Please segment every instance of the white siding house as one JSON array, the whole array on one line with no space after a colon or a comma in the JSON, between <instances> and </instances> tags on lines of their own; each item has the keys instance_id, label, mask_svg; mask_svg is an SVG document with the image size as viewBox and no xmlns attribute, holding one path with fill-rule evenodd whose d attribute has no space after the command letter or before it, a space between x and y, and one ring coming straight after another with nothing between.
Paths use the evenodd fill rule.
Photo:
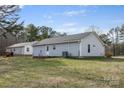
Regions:
<instances>
[{"instance_id":1,"label":"white siding house","mask_svg":"<svg viewBox=\"0 0 124 93\"><path fill-rule=\"evenodd\" d=\"M104 56L105 54L105 48L104 44L97 34L94 32L86 32L84 33L79 34L64 36L51 38L45 39L33 45L33 57L37 57L50 56L64 56L65 52L68 56L78 57L82 57L97 56Z\"/></svg>"},{"instance_id":2,"label":"white siding house","mask_svg":"<svg viewBox=\"0 0 124 93\"><path fill-rule=\"evenodd\" d=\"M68 43L64 44L56 44L50 45L36 46L33 47L33 56L38 56L36 57L40 56L38 57L43 56L62 56L62 52L67 51L68 51L69 55L72 56L79 56L79 44L77 43L71 43L67 44ZM47 47L49 47L49 49L47 52Z\"/></svg>"},{"instance_id":3,"label":"white siding house","mask_svg":"<svg viewBox=\"0 0 124 93\"><path fill-rule=\"evenodd\" d=\"M14 55L32 55L33 51L33 49L32 45L36 43L37 42L26 42L24 43L19 43L9 46L6 48L6 52L13 52Z\"/></svg>"},{"instance_id":4,"label":"white siding house","mask_svg":"<svg viewBox=\"0 0 124 93\"><path fill-rule=\"evenodd\" d=\"M88 36L82 39L81 38L80 47L80 56L104 56L105 54L105 47L102 42L103 41L100 41L99 37L96 36L98 35L90 34ZM89 52L88 50L88 45L90 48Z\"/></svg>"}]
</instances>

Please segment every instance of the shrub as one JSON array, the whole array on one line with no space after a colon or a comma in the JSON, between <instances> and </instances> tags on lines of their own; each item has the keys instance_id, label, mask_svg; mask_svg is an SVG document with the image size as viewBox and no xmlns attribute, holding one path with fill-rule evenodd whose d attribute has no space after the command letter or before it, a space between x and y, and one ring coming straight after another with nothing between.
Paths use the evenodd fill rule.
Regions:
<instances>
[{"instance_id":1,"label":"shrub","mask_svg":"<svg viewBox=\"0 0 124 93\"><path fill-rule=\"evenodd\" d=\"M12 57L13 56L13 52L6 52L5 55L7 57Z\"/></svg>"},{"instance_id":2,"label":"shrub","mask_svg":"<svg viewBox=\"0 0 124 93\"><path fill-rule=\"evenodd\" d=\"M112 56L112 52L111 51L107 51L105 54L105 56L111 58Z\"/></svg>"}]
</instances>

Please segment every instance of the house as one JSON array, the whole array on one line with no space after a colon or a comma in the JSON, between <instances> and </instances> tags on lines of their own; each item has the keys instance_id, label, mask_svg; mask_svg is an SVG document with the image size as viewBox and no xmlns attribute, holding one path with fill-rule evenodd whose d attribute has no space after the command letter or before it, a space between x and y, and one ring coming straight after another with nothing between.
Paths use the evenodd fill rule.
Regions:
<instances>
[{"instance_id":1,"label":"house","mask_svg":"<svg viewBox=\"0 0 124 93\"><path fill-rule=\"evenodd\" d=\"M105 56L105 48L104 44L97 34L94 32L86 32L78 34L77 34L65 36L56 37L45 39L34 44L33 47L33 57L37 57L52 56L64 56L81 57L101 56Z\"/></svg>"},{"instance_id":2,"label":"house","mask_svg":"<svg viewBox=\"0 0 124 93\"><path fill-rule=\"evenodd\" d=\"M20 37L19 36L17 40L17 37L14 36L10 33L6 33L5 36L6 34L6 38L3 34L1 37L1 35L3 31L1 29L0 34L0 55L4 55L5 51L6 51L6 47L14 44L17 43L25 42L26 40L25 36L24 38Z\"/></svg>"},{"instance_id":3,"label":"house","mask_svg":"<svg viewBox=\"0 0 124 93\"><path fill-rule=\"evenodd\" d=\"M6 52L13 52L14 55L32 55L33 49L32 45L36 43L36 41L32 42L30 42L20 43L14 44L10 46L9 45L6 49Z\"/></svg>"}]
</instances>

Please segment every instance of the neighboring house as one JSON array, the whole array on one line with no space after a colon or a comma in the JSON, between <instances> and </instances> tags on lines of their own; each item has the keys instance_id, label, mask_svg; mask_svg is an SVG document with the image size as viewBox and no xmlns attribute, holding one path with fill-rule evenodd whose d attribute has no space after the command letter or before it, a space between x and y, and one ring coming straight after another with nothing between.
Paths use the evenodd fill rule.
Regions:
<instances>
[{"instance_id":1,"label":"neighboring house","mask_svg":"<svg viewBox=\"0 0 124 93\"><path fill-rule=\"evenodd\" d=\"M12 45L13 44L25 42L27 40L25 38L21 38L21 37L17 39L16 37L9 33L6 33L6 38L3 36L1 36L1 30L0 33L0 55L4 55L5 51L6 51L6 47Z\"/></svg>"},{"instance_id":2,"label":"neighboring house","mask_svg":"<svg viewBox=\"0 0 124 93\"><path fill-rule=\"evenodd\" d=\"M98 56L105 56L105 48L104 44L97 34L94 32L86 32L84 33L76 34L72 35L56 37L52 38L45 39L33 45L33 57L52 56L64 56L81 57Z\"/></svg>"},{"instance_id":3,"label":"neighboring house","mask_svg":"<svg viewBox=\"0 0 124 93\"><path fill-rule=\"evenodd\" d=\"M14 55L32 55L33 49L32 45L36 43L36 40L35 42L31 42L19 43L12 45L6 48L6 52L13 52Z\"/></svg>"}]
</instances>

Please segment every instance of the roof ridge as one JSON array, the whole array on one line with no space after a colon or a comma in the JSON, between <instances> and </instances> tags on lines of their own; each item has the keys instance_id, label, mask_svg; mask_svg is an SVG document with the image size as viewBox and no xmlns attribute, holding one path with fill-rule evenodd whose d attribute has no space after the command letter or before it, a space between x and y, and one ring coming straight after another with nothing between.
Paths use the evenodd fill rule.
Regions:
<instances>
[{"instance_id":1,"label":"roof ridge","mask_svg":"<svg viewBox=\"0 0 124 93\"><path fill-rule=\"evenodd\" d=\"M53 44L61 43L72 42L77 42L82 38L86 37L87 36L91 33L93 32L83 32L85 33L81 33L69 35L65 36L61 36L50 38L44 39L40 41L33 45L35 46L36 45L40 45Z\"/></svg>"},{"instance_id":2,"label":"roof ridge","mask_svg":"<svg viewBox=\"0 0 124 93\"><path fill-rule=\"evenodd\" d=\"M18 47L27 45L31 45L36 44L34 43L38 41L34 41L32 42L26 42L16 43L9 46L6 48L14 47Z\"/></svg>"},{"instance_id":3,"label":"roof ridge","mask_svg":"<svg viewBox=\"0 0 124 93\"><path fill-rule=\"evenodd\" d=\"M84 32L82 33L74 34L63 36L52 37L50 38L45 38L48 39L59 38L64 37L73 36L82 34L91 33L93 32ZM44 38L43 40L45 40ZM41 41L42 41L42 40L41 39Z\"/></svg>"}]
</instances>

